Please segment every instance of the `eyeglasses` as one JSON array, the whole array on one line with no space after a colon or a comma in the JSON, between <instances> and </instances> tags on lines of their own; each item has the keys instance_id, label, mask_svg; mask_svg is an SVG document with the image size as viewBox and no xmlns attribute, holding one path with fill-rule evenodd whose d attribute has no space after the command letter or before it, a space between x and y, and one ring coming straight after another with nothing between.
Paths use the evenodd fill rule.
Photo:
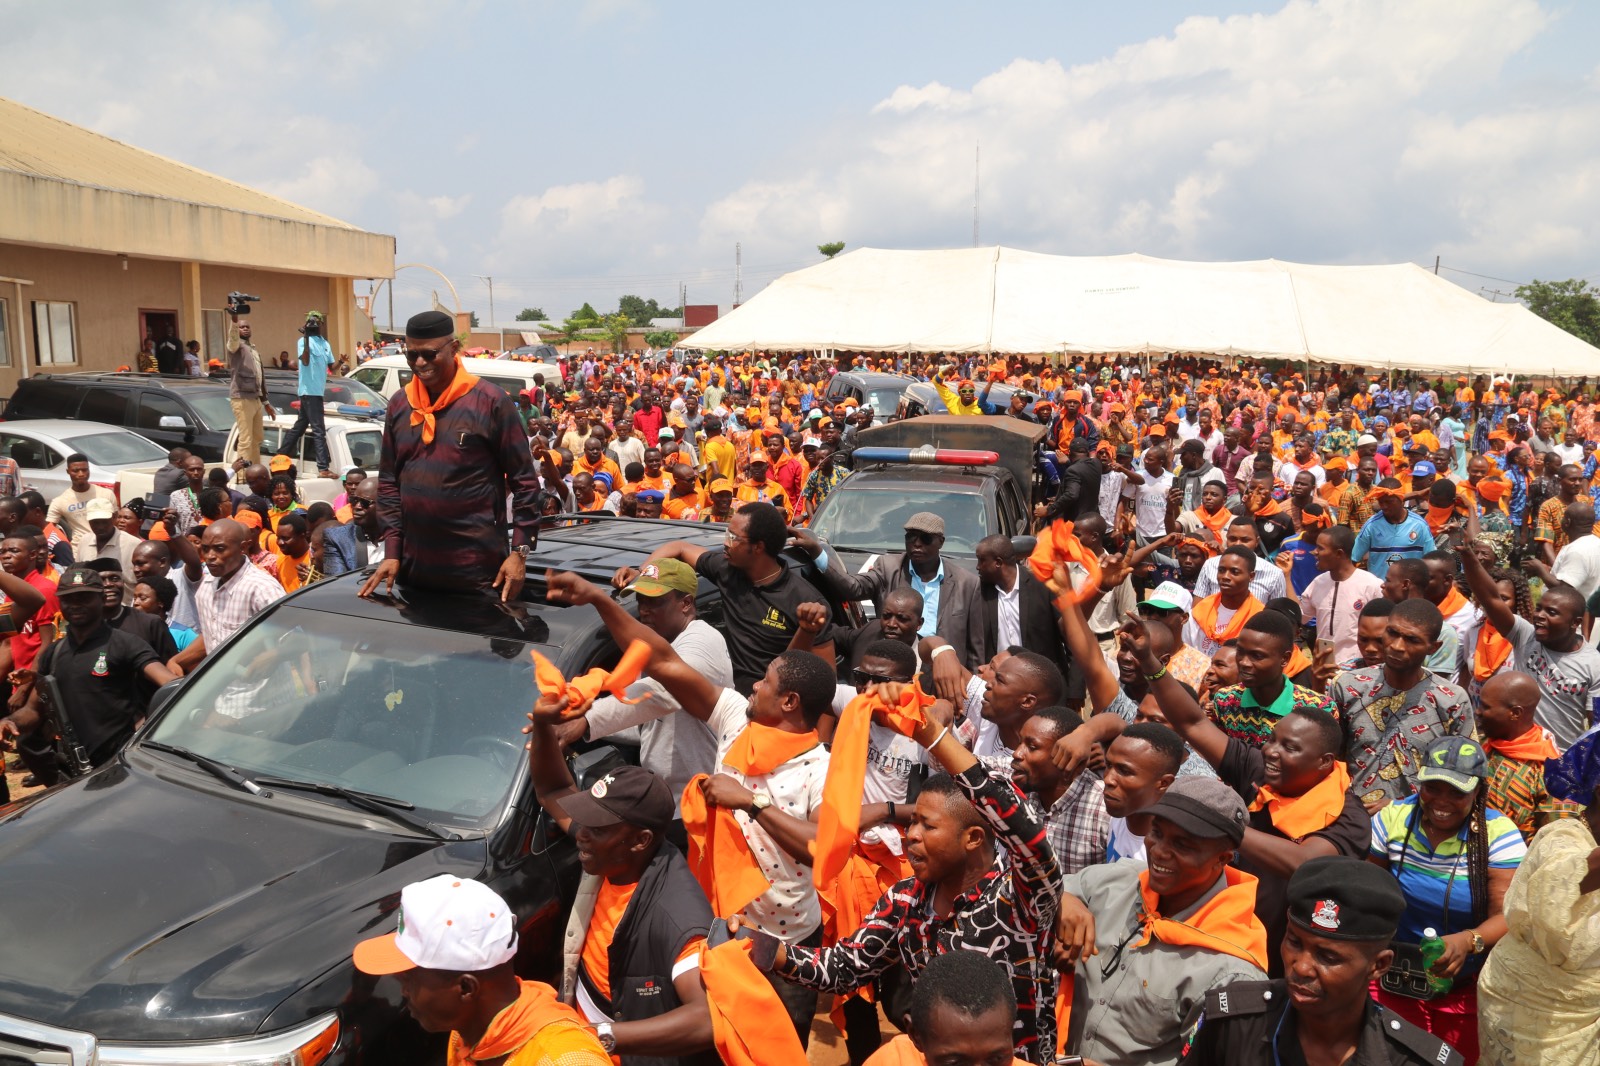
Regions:
<instances>
[{"instance_id":1,"label":"eyeglasses","mask_svg":"<svg viewBox=\"0 0 1600 1066\"><path fill-rule=\"evenodd\" d=\"M940 535L916 530L905 530L905 540L909 543L934 544L940 539Z\"/></svg>"},{"instance_id":2,"label":"eyeglasses","mask_svg":"<svg viewBox=\"0 0 1600 1066\"><path fill-rule=\"evenodd\" d=\"M412 348L405 350L404 355L408 362L427 361L432 361L452 348L458 342L454 339L437 349L416 349Z\"/></svg>"},{"instance_id":3,"label":"eyeglasses","mask_svg":"<svg viewBox=\"0 0 1600 1066\"><path fill-rule=\"evenodd\" d=\"M892 683L909 683L909 678L894 677L871 673L859 668L852 669L852 677L855 687L861 689L873 684Z\"/></svg>"},{"instance_id":4,"label":"eyeglasses","mask_svg":"<svg viewBox=\"0 0 1600 1066\"><path fill-rule=\"evenodd\" d=\"M725 544L731 545L742 541L746 542L750 542L750 538L739 536L730 531L725 533L724 538Z\"/></svg>"}]
</instances>

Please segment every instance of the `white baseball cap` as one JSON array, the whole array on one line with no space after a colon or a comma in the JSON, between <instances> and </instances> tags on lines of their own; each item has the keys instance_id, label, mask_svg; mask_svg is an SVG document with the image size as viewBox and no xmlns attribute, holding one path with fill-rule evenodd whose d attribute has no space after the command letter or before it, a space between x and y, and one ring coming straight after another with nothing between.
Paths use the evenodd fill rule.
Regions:
<instances>
[{"instance_id":1,"label":"white baseball cap","mask_svg":"<svg viewBox=\"0 0 1600 1066\"><path fill-rule=\"evenodd\" d=\"M1176 582L1164 581L1152 590L1139 605L1147 605L1166 610L1181 610L1188 613L1192 607L1192 595Z\"/></svg>"},{"instance_id":2,"label":"white baseball cap","mask_svg":"<svg viewBox=\"0 0 1600 1066\"><path fill-rule=\"evenodd\" d=\"M492 969L513 959L518 945L514 915L501 897L482 883L463 877L443 874L402 888L399 926L395 933L362 941L354 949L353 960L358 970L371 975L396 974L419 967L452 972L477 972Z\"/></svg>"}]
</instances>

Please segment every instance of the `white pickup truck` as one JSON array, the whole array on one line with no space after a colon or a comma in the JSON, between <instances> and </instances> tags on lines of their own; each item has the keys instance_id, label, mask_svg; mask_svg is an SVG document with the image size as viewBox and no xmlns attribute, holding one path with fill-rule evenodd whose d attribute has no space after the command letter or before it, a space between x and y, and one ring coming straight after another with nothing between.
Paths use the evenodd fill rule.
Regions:
<instances>
[{"instance_id":1,"label":"white pickup truck","mask_svg":"<svg viewBox=\"0 0 1600 1066\"><path fill-rule=\"evenodd\" d=\"M309 431L303 436L293 457L298 473L298 483L304 502L331 501L343 491L342 476L352 467L361 467L375 475L379 462L383 424L380 418L351 418L328 415L325 419L332 468L339 477L330 479L316 477L315 447ZM124 468L119 474L122 501L151 496L154 476L160 466ZM262 455L264 462L277 452L279 442L292 428L296 420L294 414L280 413L277 417L264 420ZM235 455L238 431L236 425L229 436L224 455ZM231 460L227 463L209 463L207 469L231 468Z\"/></svg>"}]
</instances>

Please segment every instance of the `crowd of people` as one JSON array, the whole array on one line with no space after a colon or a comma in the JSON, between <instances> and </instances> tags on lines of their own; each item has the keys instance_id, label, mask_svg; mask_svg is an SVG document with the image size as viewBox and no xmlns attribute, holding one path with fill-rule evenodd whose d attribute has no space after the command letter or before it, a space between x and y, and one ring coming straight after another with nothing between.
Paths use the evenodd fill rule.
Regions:
<instances>
[{"instance_id":1,"label":"crowd of people","mask_svg":"<svg viewBox=\"0 0 1600 1066\"><path fill-rule=\"evenodd\" d=\"M944 517L928 511L905 520L905 547L854 573L804 524L850 468L857 434L883 412L826 396L835 363L801 356L572 356L553 380L514 398L465 370L450 317L429 311L407 323L406 355L415 375L387 408L380 470L343 472L345 496L303 509L287 457L216 472L175 451L161 476L174 501L154 526L80 477L54 502L28 491L0 500L0 591L8 598L11 710L0 726L42 783L61 773L61 732L89 768L110 759L140 721L152 690L192 667L263 605L322 576L364 569L364 597L401 583L519 597L543 526L602 512L726 526L720 547L673 539L602 587L567 572L542 575L544 597L591 607L639 672L625 694L591 697L542 669L525 733L539 804L575 843L585 876L568 919L558 988L517 977L514 916L488 887L448 873L405 889L400 932L355 946L357 967L396 978L422 1026L451 1033L451 1062L799 1063L821 1006L843 1032L851 1064L1052 1062L1060 1054L1092 1063L1594 1063L1600 1060L1600 691L1597 428L1591 389L1517 389L1509 379L1399 380L1170 357L1147 375L1137 362L845 355L842 362L929 380L952 415L1032 420L1042 428L1034 538L987 537L966 557L946 546ZM579 788L564 756L576 744L622 735L639 744L639 763ZM725 626L696 617L701 581L720 590ZM907 1034L880 1046L880 1015Z\"/></svg>"}]
</instances>

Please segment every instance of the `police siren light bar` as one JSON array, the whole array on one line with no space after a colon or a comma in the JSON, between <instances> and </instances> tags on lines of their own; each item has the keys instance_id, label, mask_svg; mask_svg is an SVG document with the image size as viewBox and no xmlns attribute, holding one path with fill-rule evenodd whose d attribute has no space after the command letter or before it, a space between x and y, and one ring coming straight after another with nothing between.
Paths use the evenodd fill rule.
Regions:
<instances>
[{"instance_id":1,"label":"police siren light bar","mask_svg":"<svg viewBox=\"0 0 1600 1066\"><path fill-rule=\"evenodd\" d=\"M869 447L857 448L852 454L852 460L862 462L906 463L971 466L996 464L999 460L998 452L979 450L939 449L930 444L914 448Z\"/></svg>"}]
</instances>

